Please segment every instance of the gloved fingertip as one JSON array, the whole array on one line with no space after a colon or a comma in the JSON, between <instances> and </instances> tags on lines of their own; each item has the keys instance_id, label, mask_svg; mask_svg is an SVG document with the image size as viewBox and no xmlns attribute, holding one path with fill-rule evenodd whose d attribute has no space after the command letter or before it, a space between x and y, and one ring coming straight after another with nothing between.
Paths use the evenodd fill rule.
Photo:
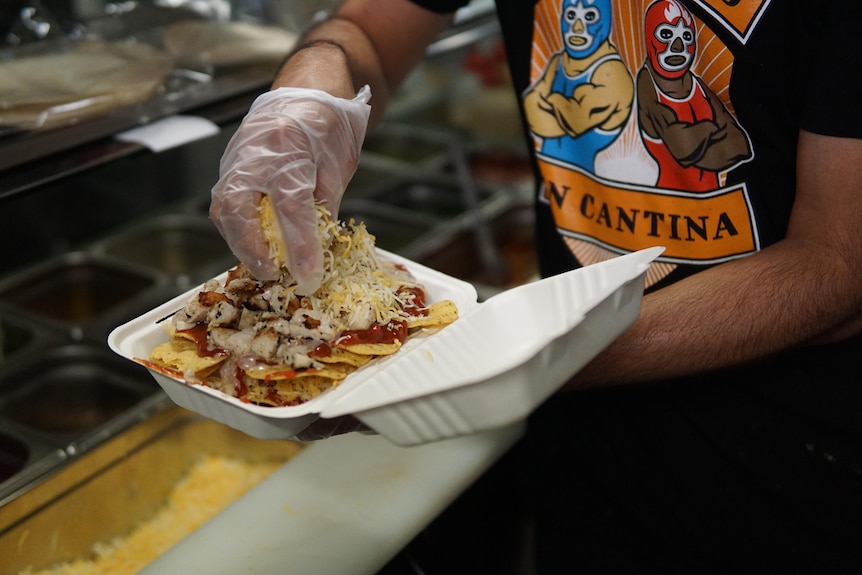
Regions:
<instances>
[{"instance_id":1,"label":"gloved fingertip","mask_svg":"<svg viewBox=\"0 0 862 575\"><path fill-rule=\"evenodd\" d=\"M296 294L302 296L308 296L313 294L320 288L321 282L321 278L317 276L296 281L297 285L295 291Z\"/></svg>"},{"instance_id":2,"label":"gloved fingertip","mask_svg":"<svg viewBox=\"0 0 862 575\"><path fill-rule=\"evenodd\" d=\"M288 268L296 284L295 292L299 295L306 296L314 294L320 287L323 281L324 275L322 253L309 255L300 253L293 253L289 258Z\"/></svg>"},{"instance_id":3,"label":"gloved fingertip","mask_svg":"<svg viewBox=\"0 0 862 575\"><path fill-rule=\"evenodd\" d=\"M366 84L358 91L354 99L361 102L366 104L370 101L371 97L371 90L370 86Z\"/></svg>"},{"instance_id":4,"label":"gloved fingertip","mask_svg":"<svg viewBox=\"0 0 862 575\"><path fill-rule=\"evenodd\" d=\"M244 263L254 277L260 281L272 281L278 279L278 273L273 261L257 260L252 262L244 262Z\"/></svg>"}]
</instances>

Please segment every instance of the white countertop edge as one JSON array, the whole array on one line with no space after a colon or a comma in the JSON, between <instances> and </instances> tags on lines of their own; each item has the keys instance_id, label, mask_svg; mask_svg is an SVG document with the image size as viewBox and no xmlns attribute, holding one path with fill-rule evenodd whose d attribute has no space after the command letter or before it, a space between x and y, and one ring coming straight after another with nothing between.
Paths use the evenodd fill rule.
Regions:
<instances>
[{"instance_id":1,"label":"white countertop edge","mask_svg":"<svg viewBox=\"0 0 862 575\"><path fill-rule=\"evenodd\" d=\"M348 434L313 443L248 493L143 570L139 575L186 575L190 573L224 574L331 575L335 573L358 575L376 573L499 458L523 433L523 423L504 428L413 447L400 447L377 435Z\"/></svg>"}]
</instances>

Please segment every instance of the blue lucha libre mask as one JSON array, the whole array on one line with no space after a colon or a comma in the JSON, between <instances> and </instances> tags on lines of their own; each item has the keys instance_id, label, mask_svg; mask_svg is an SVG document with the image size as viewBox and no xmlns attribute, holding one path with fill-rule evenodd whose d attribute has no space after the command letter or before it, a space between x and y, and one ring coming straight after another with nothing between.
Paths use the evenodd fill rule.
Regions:
<instances>
[{"instance_id":1,"label":"blue lucha libre mask","mask_svg":"<svg viewBox=\"0 0 862 575\"><path fill-rule=\"evenodd\" d=\"M608 40L610 34L612 17L611 0L564 0L561 12L560 26L565 50L570 57L577 59L585 58L593 54L601 44Z\"/></svg>"}]
</instances>

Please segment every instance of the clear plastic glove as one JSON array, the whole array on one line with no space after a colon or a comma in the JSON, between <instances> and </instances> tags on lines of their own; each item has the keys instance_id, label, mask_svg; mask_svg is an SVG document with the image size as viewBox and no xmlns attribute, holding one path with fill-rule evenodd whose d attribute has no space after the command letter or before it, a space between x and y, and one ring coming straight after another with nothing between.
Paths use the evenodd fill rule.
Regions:
<instances>
[{"instance_id":1,"label":"clear plastic glove","mask_svg":"<svg viewBox=\"0 0 862 575\"><path fill-rule=\"evenodd\" d=\"M277 88L258 97L228 144L220 162L220 178L213 188L210 216L233 252L260 280L272 280L278 277L277 265L272 259L260 226L257 205L262 194L270 196L285 247L287 269L297 282L297 293L304 296L313 293L319 287L323 273L323 254L317 228L316 203L322 203L336 218L344 190L357 168L370 114L370 89L367 85L351 100L336 97L322 91L302 88Z\"/></svg>"}]
</instances>

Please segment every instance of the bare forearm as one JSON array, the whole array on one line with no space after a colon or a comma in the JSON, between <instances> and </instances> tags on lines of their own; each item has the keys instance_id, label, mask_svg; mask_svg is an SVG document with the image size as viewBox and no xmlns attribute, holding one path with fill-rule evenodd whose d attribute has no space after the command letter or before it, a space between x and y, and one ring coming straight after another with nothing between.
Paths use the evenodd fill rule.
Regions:
<instances>
[{"instance_id":1,"label":"bare forearm","mask_svg":"<svg viewBox=\"0 0 862 575\"><path fill-rule=\"evenodd\" d=\"M862 277L835 253L827 253L823 247L788 241L771 247L756 255L707 270L644 298L642 312L635 324L570 382L569 388L658 381L746 363L787 348L826 338L830 334L848 336L859 332L860 324L849 319L860 312L859 287Z\"/></svg>"},{"instance_id":2,"label":"bare forearm","mask_svg":"<svg viewBox=\"0 0 862 575\"><path fill-rule=\"evenodd\" d=\"M451 23L449 16L433 14L411 3L400 0L348 0L338 10L333 17L308 31L298 43L295 51L285 62L273 81L273 87L292 86L321 89L343 98L353 97L362 86L370 85L372 93L372 123L381 117L392 94L409 73L424 56L426 47Z\"/></svg>"},{"instance_id":3,"label":"bare forearm","mask_svg":"<svg viewBox=\"0 0 862 575\"><path fill-rule=\"evenodd\" d=\"M375 52L364 32L352 22L334 17L318 25L300 39L295 50L285 61L273 81L272 88L285 86L320 89L342 98L351 98L365 84L371 85L375 101L385 102L388 98L388 90Z\"/></svg>"},{"instance_id":4,"label":"bare forearm","mask_svg":"<svg viewBox=\"0 0 862 575\"><path fill-rule=\"evenodd\" d=\"M569 387L576 387L660 380L745 363L794 346L821 343L846 338L862 332L862 245L858 240L858 222L862 220L862 168L862 140L828 137L800 131L796 196L785 239L754 255L717 266L690 277L644 298L642 313L633 326L571 381Z\"/></svg>"}]
</instances>

